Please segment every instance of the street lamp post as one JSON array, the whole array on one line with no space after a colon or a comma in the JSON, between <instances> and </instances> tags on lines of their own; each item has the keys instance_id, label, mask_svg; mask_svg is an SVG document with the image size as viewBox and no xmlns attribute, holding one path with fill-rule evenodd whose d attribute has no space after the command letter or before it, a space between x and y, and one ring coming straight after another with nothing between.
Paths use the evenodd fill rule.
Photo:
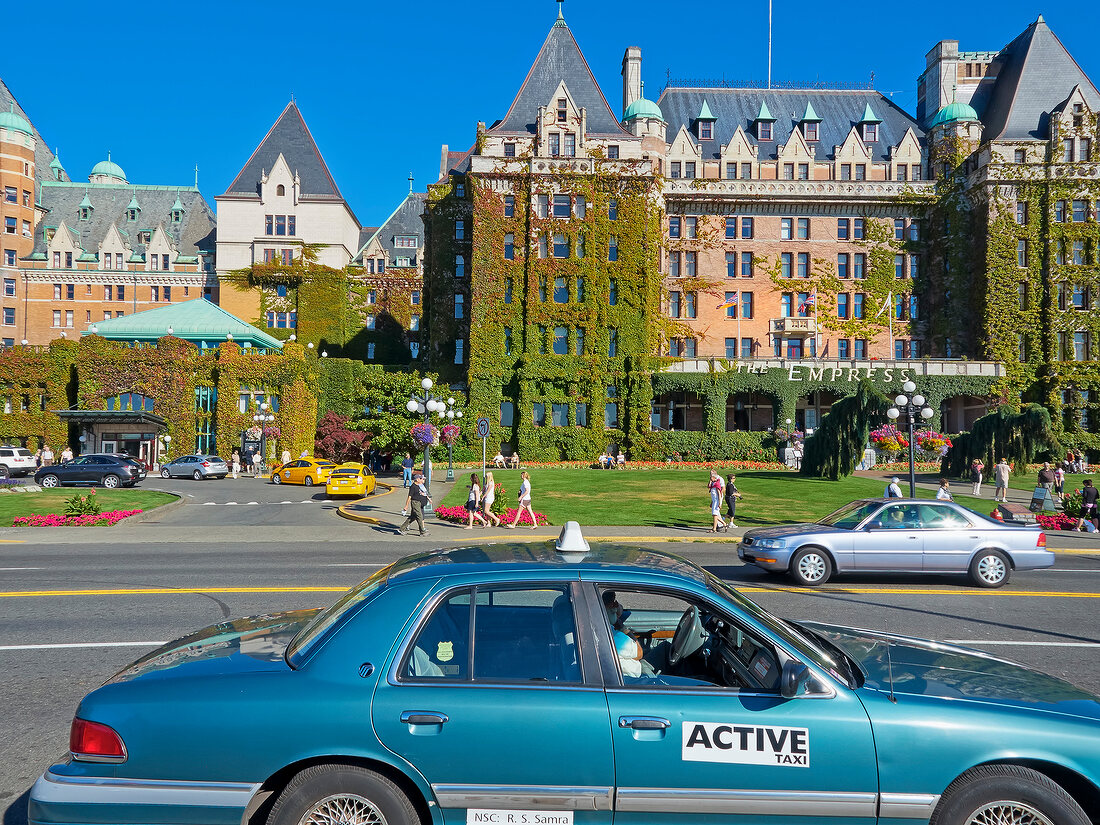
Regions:
<instances>
[{"instance_id":1,"label":"street lamp post","mask_svg":"<svg viewBox=\"0 0 1100 825\"><path fill-rule=\"evenodd\" d=\"M260 449L262 465L266 465L266 431L268 424L274 421L274 415L268 412L269 406L267 402L260 403L260 411L253 416L253 421L261 430L261 442Z\"/></svg>"},{"instance_id":2,"label":"street lamp post","mask_svg":"<svg viewBox=\"0 0 1100 825\"><path fill-rule=\"evenodd\" d=\"M894 423L904 414L908 428L909 478L909 498L915 498L915 469L914 446L914 430L919 418L922 423L933 417L935 411L930 407L926 405L926 400L922 395L914 394L917 386L911 381L906 381L902 388L905 394L899 394L894 399L894 406L887 410L887 415Z\"/></svg>"},{"instance_id":3,"label":"street lamp post","mask_svg":"<svg viewBox=\"0 0 1100 825\"><path fill-rule=\"evenodd\" d=\"M406 405L406 409L411 413L418 413L424 416L424 423L430 423L432 413L436 413L440 419L462 418L462 411L453 409L455 399L432 394L430 391L433 385L431 378L424 377L421 382L422 391L420 395L413 393ZM430 445L424 445L424 472L426 486L430 495L431 474L430 453ZM449 445L449 458L447 480L454 480L451 445Z\"/></svg>"}]
</instances>

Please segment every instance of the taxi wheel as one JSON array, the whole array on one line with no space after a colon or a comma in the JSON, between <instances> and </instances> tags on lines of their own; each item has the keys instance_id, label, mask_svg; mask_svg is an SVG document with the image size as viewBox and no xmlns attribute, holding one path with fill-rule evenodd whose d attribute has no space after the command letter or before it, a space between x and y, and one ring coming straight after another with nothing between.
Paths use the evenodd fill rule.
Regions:
<instances>
[{"instance_id":1,"label":"taxi wheel","mask_svg":"<svg viewBox=\"0 0 1100 825\"><path fill-rule=\"evenodd\" d=\"M974 585L985 588L998 588L1008 583L1011 572L1011 566L1006 556L999 550L992 549L980 551L976 554L969 567L969 577Z\"/></svg>"},{"instance_id":2,"label":"taxi wheel","mask_svg":"<svg viewBox=\"0 0 1100 825\"><path fill-rule=\"evenodd\" d=\"M411 801L395 784L377 773L357 766L343 765L319 765L308 768L296 775L278 796L267 818L267 825L417 825L419 819Z\"/></svg>"},{"instance_id":3,"label":"taxi wheel","mask_svg":"<svg viewBox=\"0 0 1100 825\"><path fill-rule=\"evenodd\" d=\"M282 478L278 472L273 472L271 476L271 480L274 484L278 485L282 483Z\"/></svg>"},{"instance_id":4,"label":"taxi wheel","mask_svg":"<svg viewBox=\"0 0 1100 825\"><path fill-rule=\"evenodd\" d=\"M304 486L309 487L314 486L314 481L312 477L306 474L304 482Z\"/></svg>"},{"instance_id":5,"label":"taxi wheel","mask_svg":"<svg viewBox=\"0 0 1100 825\"><path fill-rule=\"evenodd\" d=\"M830 578L832 571L832 561L826 552L816 547L800 549L791 559L788 572L797 583L803 586L816 586L824 583Z\"/></svg>"},{"instance_id":6,"label":"taxi wheel","mask_svg":"<svg viewBox=\"0 0 1100 825\"><path fill-rule=\"evenodd\" d=\"M947 788L930 820L930 825L1029 825L1088 825L1090 820L1079 804L1063 788L1048 777L1031 769L1014 765L984 765L965 772Z\"/></svg>"}]
</instances>

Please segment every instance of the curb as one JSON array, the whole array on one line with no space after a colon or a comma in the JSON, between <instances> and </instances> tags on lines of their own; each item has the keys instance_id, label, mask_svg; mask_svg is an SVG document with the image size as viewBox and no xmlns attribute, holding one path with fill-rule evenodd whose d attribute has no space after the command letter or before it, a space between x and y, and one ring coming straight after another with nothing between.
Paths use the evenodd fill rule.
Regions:
<instances>
[{"instance_id":1,"label":"curb","mask_svg":"<svg viewBox=\"0 0 1100 825\"><path fill-rule=\"evenodd\" d=\"M122 520L115 525L116 527L139 523L155 518L164 513L173 511L185 505L186 501L185 497L177 494L172 494L177 496L175 500L150 510L144 510L140 513L128 517Z\"/></svg>"},{"instance_id":2,"label":"curb","mask_svg":"<svg viewBox=\"0 0 1100 825\"><path fill-rule=\"evenodd\" d=\"M375 491L371 496L361 498L355 501L346 503L339 506L336 511L338 516L356 522L380 526L396 528L393 523L373 517L351 512L345 508L357 505L370 499L380 498L394 492L396 487L387 483L376 481ZM378 488L385 488L385 492L378 494Z\"/></svg>"}]
</instances>

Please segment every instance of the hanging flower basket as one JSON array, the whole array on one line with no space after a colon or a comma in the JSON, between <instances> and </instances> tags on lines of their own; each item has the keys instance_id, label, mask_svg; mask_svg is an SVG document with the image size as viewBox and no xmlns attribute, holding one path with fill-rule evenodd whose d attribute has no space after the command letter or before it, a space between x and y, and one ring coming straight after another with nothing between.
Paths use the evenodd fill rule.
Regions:
<instances>
[{"instance_id":1,"label":"hanging flower basket","mask_svg":"<svg viewBox=\"0 0 1100 825\"><path fill-rule=\"evenodd\" d=\"M421 422L410 427L410 433L414 441L420 449L435 445L439 437L439 430L428 422Z\"/></svg>"},{"instance_id":2,"label":"hanging flower basket","mask_svg":"<svg viewBox=\"0 0 1100 825\"><path fill-rule=\"evenodd\" d=\"M870 433L870 441L879 452L893 454L898 453L909 448L908 438L904 435L892 424L886 424Z\"/></svg>"},{"instance_id":3,"label":"hanging flower basket","mask_svg":"<svg viewBox=\"0 0 1100 825\"><path fill-rule=\"evenodd\" d=\"M454 423L445 425L441 430L439 437L440 443L446 446L453 444L457 440L461 430L460 426Z\"/></svg>"}]
</instances>

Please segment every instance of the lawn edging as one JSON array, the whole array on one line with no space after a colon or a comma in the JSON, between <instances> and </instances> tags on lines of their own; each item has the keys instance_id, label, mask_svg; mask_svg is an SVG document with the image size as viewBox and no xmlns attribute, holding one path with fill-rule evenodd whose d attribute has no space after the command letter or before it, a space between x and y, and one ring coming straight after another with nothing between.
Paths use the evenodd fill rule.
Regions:
<instances>
[{"instance_id":1,"label":"lawn edging","mask_svg":"<svg viewBox=\"0 0 1100 825\"><path fill-rule=\"evenodd\" d=\"M118 522L114 527L120 527L134 524L149 520L155 517L179 508L186 504L186 499L181 495L164 491L156 491L163 492L176 496L175 500L147 510L143 510Z\"/></svg>"}]
</instances>

